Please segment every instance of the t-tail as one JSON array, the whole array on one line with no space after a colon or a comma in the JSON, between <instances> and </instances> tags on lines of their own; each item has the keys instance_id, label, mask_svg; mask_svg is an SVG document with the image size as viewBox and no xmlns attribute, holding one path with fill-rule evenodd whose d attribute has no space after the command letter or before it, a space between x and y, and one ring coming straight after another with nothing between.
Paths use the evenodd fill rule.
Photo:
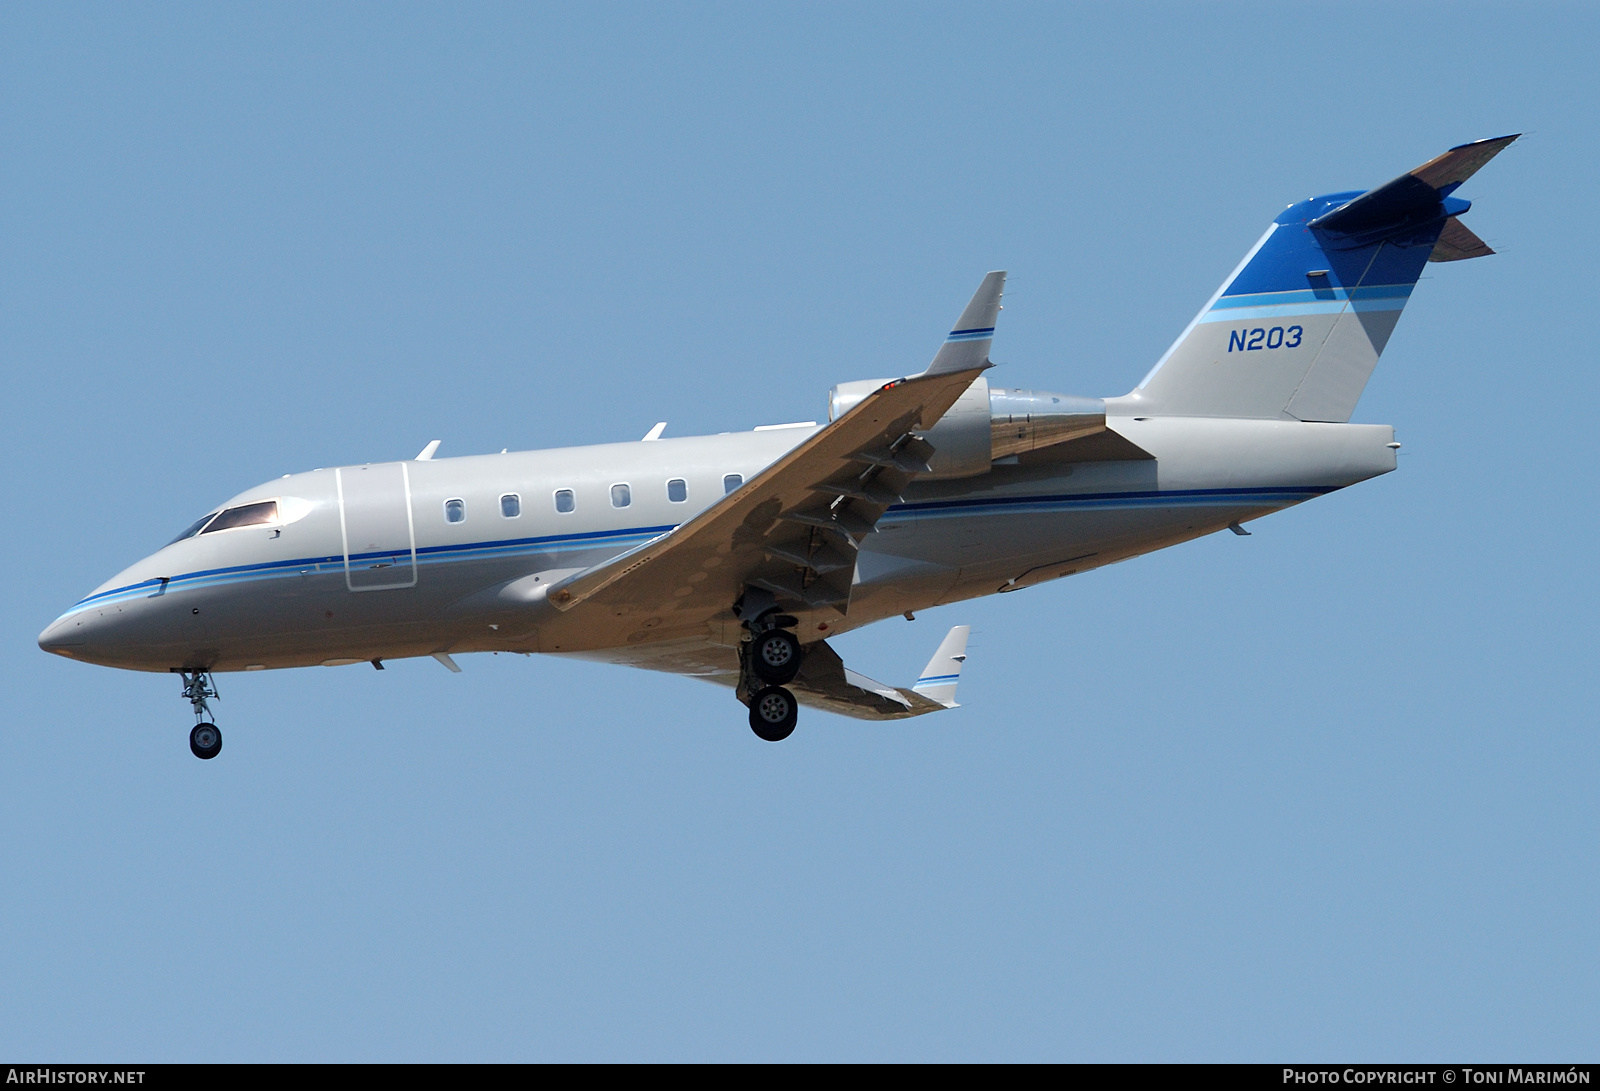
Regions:
<instances>
[{"instance_id":1,"label":"t-tail","mask_svg":"<svg viewBox=\"0 0 1600 1091\"><path fill-rule=\"evenodd\" d=\"M1426 263L1486 256L1494 252L1458 220L1471 204L1452 195L1458 187L1519 134L1463 144L1382 186L1363 193L1337 193L1300 201L1281 214L1126 402L1137 414L1282 419L1347 423Z\"/></svg>"}]
</instances>

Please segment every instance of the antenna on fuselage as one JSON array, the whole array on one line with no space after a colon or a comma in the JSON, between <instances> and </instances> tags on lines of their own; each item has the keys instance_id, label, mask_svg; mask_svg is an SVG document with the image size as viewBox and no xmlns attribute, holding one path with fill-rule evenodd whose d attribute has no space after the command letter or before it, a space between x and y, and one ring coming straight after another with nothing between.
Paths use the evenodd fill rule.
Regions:
<instances>
[{"instance_id":1,"label":"antenna on fuselage","mask_svg":"<svg viewBox=\"0 0 1600 1091\"><path fill-rule=\"evenodd\" d=\"M415 458L416 461L426 461L431 460L441 445L442 440L436 439L429 442Z\"/></svg>"}]
</instances>

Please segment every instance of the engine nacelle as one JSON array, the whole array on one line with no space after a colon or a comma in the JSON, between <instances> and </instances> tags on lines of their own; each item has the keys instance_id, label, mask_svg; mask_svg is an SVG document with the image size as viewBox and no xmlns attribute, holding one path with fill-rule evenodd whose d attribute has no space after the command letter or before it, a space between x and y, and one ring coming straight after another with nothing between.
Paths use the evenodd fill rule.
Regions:
<instances>
[{"instance_id":1,"label":"engine nacelle","mask_svg":"<svg viewBox=\"0 0 1600 1091\"><path fill-rule=\"evenodd\" d=\"M989 393L987 381L979 376L932 428L917 433L935 448L929 463L933 472L923 478L957 478L974 476L988 472L992 462ZM842 382L831 389L829 397L829 420L833 420L893 379Z\"/></svg>"},{"instance_id":2,"label":"engine nacelle","mask_svg":"<svg viewBox=\"0 0 1600 1091\"><path fill-rule=\"evenodd\" d=\"M988 472L995 460L1010 459L1106 429L1103 400L1024 390L991 387L980 375L932 428L918 433L936 449L930 462L933 478L955 478L975 476ZM892 379L847 382L836 385L829 394L829 417L832 421Z\"/></svg>"}]
</instances>

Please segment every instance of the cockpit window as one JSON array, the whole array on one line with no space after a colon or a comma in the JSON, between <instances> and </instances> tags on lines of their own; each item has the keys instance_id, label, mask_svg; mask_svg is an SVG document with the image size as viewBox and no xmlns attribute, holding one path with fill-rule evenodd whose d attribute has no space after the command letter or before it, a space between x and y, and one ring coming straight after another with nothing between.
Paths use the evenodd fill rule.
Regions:
<instances>
[{"instance_id":1,"label":"cockpit window","mask_svg":"<svg viewBox=\"0 0 1600 1091\"><path fill-rule=\"evenodd\" d=\"M217 513L212 512L196 521L168 543L169 545L198 535Z\"/></svg>"},{"instance_id":2,"label":"cockpit window","mask_svg":"<svg viewBox=\"0 0 1600 1091\"><path fill-rule=\"evenodd\" d=\"M277 500L271 500L224 510L200 532L208 534L224 530L259 525L275 524L279 523Z\"/></svg>"}]
</instances>

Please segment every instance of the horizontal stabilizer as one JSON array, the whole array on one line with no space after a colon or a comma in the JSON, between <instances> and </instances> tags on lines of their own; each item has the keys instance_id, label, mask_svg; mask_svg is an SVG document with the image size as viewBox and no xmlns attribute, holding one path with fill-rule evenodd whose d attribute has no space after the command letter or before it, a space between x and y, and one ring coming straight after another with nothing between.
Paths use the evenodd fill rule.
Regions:
<instances>
[{"instance_id":1,"label":"horizontal stabilizer","mask_svg":"<svg viewBox=\"0 0 1600 1091\"><path fill-rule=\"evenodd\" d=\"M1485 139L1457 146L1410 172L1412 176L1446 195L1474 174L1506 147L1520 137L1521 133Z\"/></svg>"},{"instance_id":2,"label":"horizontal stabilizer","mask_svg":"<svg viewBox=\"0 0 1600 1091\"><path fill-rule=\"evenodd\" d=\"M1324 214L1309 221L1308 227L1344 234L1359 234L1376 231L1386 234L1415 220L1436 218L1440 202L1521 134L1514 134L1457 146L1414 170L1357 197Z\"/></svg>"},{"instance_id":3,"label":"horizontal stabilizer","mask_svg":"<svg viewBox=\"0 0 1600 1091\"><path fill-rule=\"evenodd\" d=\"M1462 260L1492 255L1496 252L1453 215L1447 221L1428 259L1431 262L1444 262Z\"/></svg>"}]
</instances>

